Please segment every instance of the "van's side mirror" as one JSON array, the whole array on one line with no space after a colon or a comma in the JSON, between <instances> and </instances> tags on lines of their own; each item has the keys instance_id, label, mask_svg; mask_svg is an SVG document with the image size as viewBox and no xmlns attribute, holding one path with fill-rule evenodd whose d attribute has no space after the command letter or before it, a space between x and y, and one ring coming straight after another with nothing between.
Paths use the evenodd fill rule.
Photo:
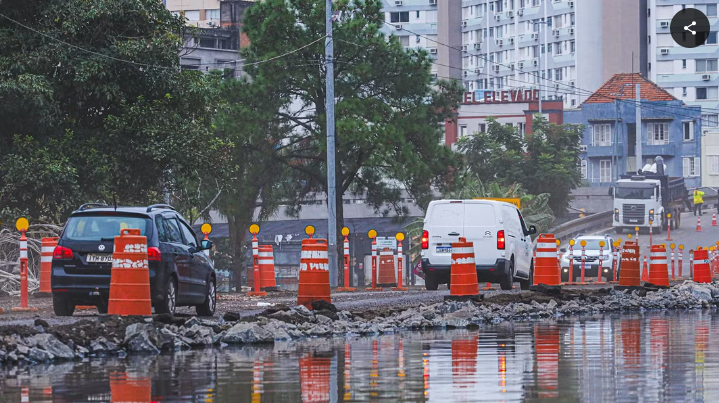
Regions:
<instances>
[{"instance_id":1,"label":"van's side mirror","mask_svg":"<svg viewBox=\"0 0 719 403\"><path fill-rule=\"evenodd\" d=\"M213 246L213 242L209 240L202 240L201 242L201 246L200 250L211 250Z\"/></svg>"},{"instance_id":2,"label":"van's side mirror","mask_svg":"<svg viewBox=\"0 0 719 403\"><path fill-rule=\"evenodd\" d=\"M532 235L537 233L537 230L535 226L533 225L532 224L529 228L529 235Z\"/></svg>"},{"instance_id":3,"label":"van's side mirror","mask_svg":"<svg viewBox=\"0 0 719 403\"><path fill-rule=\"evenodd\" d=\"M566 248L560 248L560 252L564 253L568 250Z\"/></svg>"}]
</instances>

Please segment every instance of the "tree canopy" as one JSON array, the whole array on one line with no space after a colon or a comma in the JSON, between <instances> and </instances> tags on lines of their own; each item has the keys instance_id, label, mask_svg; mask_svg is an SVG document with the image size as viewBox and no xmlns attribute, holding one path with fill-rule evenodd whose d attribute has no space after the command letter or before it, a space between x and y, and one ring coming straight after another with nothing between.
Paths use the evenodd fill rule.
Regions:
<instances>
[{"instance_id":1,"label":"tree canopy","mask_svg":"<svg viewBox=\"0 0 719 403\"><path fill-rule=\"evenodd\" d=\"M81 203L100 200L111 202L114 196L119 203L145 203L162 200L163 192L175 187L175 179L206 163L221 144L210 135L211 101L206 79L201 73L180 70L178 53L184 41L185 28L184 19L173 15L157 0L58 0L36 1L7 0L0 3L0 113L0 204L4 217L16 217L20 212L38 220L58 222Z\"/></svg>"}]
</instances>

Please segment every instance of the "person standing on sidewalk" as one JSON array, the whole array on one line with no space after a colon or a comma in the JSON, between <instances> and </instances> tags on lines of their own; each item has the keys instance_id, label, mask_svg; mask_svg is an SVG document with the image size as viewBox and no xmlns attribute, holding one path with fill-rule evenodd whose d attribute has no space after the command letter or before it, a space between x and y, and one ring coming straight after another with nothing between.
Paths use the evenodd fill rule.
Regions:
<instances>
[{"instance_id":1,"label":"person standing on sidewalk","mask_svg":"<svg viewBox=\"0 0 719 403\"><path fill-rule=\"evenodd\" d=\"M697 189L695 189L693 194L694 204L694 216L697 216L697 210L699 214L699 215L703 215L702 211L703 199L704 192L701 191Z\"/></svg>"}]
</instances>

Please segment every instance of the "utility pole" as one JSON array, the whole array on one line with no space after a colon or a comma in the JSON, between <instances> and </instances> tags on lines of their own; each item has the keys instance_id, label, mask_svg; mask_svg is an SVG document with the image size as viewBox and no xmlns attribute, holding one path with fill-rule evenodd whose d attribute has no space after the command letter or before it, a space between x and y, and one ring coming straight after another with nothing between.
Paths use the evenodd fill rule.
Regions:
<instances>
[{"instance_id":1,"label":"utility pole","mask_svg":"<svg viewBox=\"0 0 719 403\"><path fill-rule=\"evenodd\" d=\"M333 46L333 21L332 0L326 0L326 24L327 36L325 42L326 74L326 115L327 137L327 172L328 190L327 194L328 198L328 253L330 277L330 285L336 287L338 283L337 236L336 220L337 212L336 200L335 131L335 121L334 110L335 106L334 85Z\"/></svg>"},{"instance_id":2,"label":"utility pole","mask_svg":"<svg viewBox=\"0 0 719 403\"><path fill-rule=\"evenodd\" d=\"M636 169L637 171L643 168L642 145L642 133L641 110L641 105L640 84L636 84L635 88L636 98L636 119L635 128L636 146L635 150L636 154Z\"/></svg>"},{"instance_id":3,"label":"utility pole","mask_svg":"<svg viewBox=\"0 0 719 403\"><path fill-rule=\"evenodd\" d=\"M539 47L538 58L538 94L539 98L538 103L539 114L542 115L542 89L543 77L544 69L542 65L542 35L541 26L547 22L542 19L538 24Z\"/></svg>"}]
</instances>

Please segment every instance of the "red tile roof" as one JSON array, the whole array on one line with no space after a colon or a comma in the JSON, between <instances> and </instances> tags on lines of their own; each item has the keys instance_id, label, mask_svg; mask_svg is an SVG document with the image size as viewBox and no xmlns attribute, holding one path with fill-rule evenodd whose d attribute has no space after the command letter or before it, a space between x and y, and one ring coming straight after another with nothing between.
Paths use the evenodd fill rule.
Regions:
<instances>
[{"instance_id":1,"label":"red tile roof","mask_svg":"<svg viewBox=\"0 0 719 403\"><path fill-rule=\"evenodd\" d=\"M612 103L617 96L612 94L622 94L618 99L629 100L633 100L636 98L635 93L635 84L640 84L640 95L643 100L656 101L674 101L679 100L671 94L653 82L643 77L638 73L628 73L624 74L616 74L585 101L584 103ZM624 86L624 90L622 91L623 84L629 84Z\"/></svg>"}]
</instances>

